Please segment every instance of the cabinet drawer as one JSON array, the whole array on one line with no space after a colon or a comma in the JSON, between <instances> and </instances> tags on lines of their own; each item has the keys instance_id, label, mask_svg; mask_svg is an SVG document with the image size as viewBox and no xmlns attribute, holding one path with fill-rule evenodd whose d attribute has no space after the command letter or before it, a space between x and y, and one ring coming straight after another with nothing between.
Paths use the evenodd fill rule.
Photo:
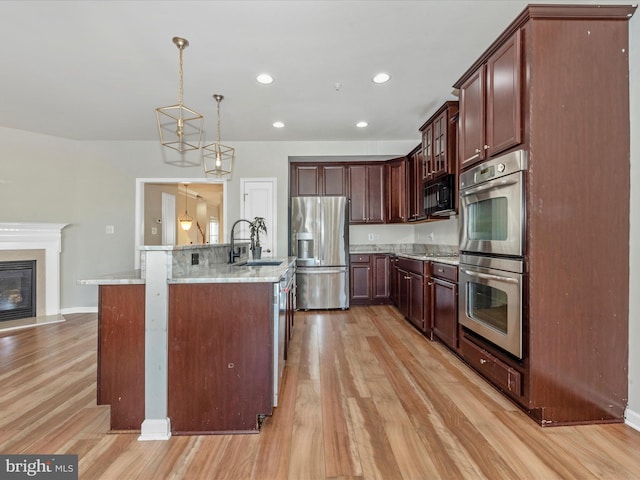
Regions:
<instances>
[{"instance_id":1,"label":"cabinet drawer","mask_svg":"<svg viewBox=\"0 0 640 480\"><path fill-rule=\"evenodd\" d=\"M369 263L370 261L370 255L366 254L352 254L351 253L350 258L351 263Z\"/></svg>"},{"instance_id":2,"label":"cabinet drawer","mask_svg":"<svg viewBox=\"0 0 640 480\"><path fill-rule=\"evenodd\" d=\"M452 281L453 282L457 282L458 278L458 267L454 265L445 264L436 262L432 262L432 276Z\"/></svg>"},{"instance_id":3,"label":"cabinet drawer","mask_svg":"<svg viewBox=\"0 0 640 480\"><path fill-rule=\"evenodd\" d=\"M397 263L398 267L409 272L412 272L423 276L423 260L418 260L400 257Z\"/></svg>"},{"instance_id":4,"label":"cabinet drawer","mask_svg":"<svg viewBox=\"0 0 640 480\"><path fill-rule=\"evenodd\" d=\"M521 397L521 389L522 383L521 374L498 359L485 350L463 337L460 343L460 348L463 358L479 372L491 380L497 386L501 389L512 393Z\"/></svg>"}]
</instances>

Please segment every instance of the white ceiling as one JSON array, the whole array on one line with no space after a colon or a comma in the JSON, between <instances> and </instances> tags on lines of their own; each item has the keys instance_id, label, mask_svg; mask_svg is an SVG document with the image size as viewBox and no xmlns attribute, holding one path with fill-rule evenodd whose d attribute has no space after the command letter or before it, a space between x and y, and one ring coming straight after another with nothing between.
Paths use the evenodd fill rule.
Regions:
<instances>
[{"instance_id":1,"label":"white ceiling","mask_svg":"<svg viewBox=\"0 0 640 480\"><path fill-rule=\"evenodd\" d=\"M174 36L186 37L191 44L184 52L184 104L204 115L208 141L215 138L216 106L212 96L215 92L226 96L221 105L222 141L418 140L418 128L445 100L454 99L451 86L529 2L518 0L482 1L309 1L143 1L0 1L0 29L4 41L0 53L0 126L79 140L154 140L158 138L154 108L177 103L179 51L171 41ZM391 82L375 86L370 78L379 71L391 73ZM262 72L272 73L276 82L267 86L256 83L255 76ZM618 1L536 1L532 3L626 3ZM357 130L355 122L366 119L370 127ZM279 130L271 126L278 119L287 125Z\"/></svg>"}]
</instances>

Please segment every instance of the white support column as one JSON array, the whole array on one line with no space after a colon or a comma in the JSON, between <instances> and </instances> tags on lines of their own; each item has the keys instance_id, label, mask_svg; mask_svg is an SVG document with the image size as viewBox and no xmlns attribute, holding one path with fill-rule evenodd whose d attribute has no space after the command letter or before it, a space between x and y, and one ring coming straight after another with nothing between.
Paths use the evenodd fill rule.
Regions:
<instances>
[{"instance_id":1,"label":"white support column","mask_svg":"<svg viewBox=\"0 0 640 480\"><path fill-rule=\"evenodd\" d=\"M170 420L168 416L168 279L171 275L172 247L146 247L143 253L146 257L145 320L145 418L141 426L141 434L137 440L143 441L152 440L168 440L171 435Z\"/></svg>"}]
</instances>

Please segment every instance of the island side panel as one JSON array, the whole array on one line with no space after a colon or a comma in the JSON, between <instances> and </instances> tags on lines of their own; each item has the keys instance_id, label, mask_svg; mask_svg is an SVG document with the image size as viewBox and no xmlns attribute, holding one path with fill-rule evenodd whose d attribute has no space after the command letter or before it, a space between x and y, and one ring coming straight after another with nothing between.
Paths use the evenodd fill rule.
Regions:
<instances>
[{"instance_id":1,"label":"island side panel","mask_svg":"<svg viewBox=\"0 0 640 480\"><path fill-rule=\"evenodd\" d=\"M144 374L145 298L145 287L142 283L133 285L99 285L97 385L97 404L111 406L111 430L139 430L144 418Z\"/></svg>"},{"instance_id":2,"label":"island side panel","mask_svg":"<svg viewBox=\"0 0 640 480\"><path fill-rule=\"evenodd\" d=\"M273 332L273 283L217 283L213 284L174 284L169 287L169 323L168 410L173 434L243 432L258 432L257 416L262 414L271 415L273 406L272 366Z\"/></svg>"}]
</instances>

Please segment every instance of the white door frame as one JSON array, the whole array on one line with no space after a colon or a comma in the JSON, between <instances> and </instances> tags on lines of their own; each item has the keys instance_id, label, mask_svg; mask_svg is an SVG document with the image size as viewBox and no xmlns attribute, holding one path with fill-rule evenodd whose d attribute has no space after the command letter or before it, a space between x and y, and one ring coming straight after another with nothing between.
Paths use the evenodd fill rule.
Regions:
<instances>
[{"instance_id":1,"label":"white door frame","mask_svg":"<svg viewBox=\"0 0 640 480\"><path fill-rule=\"evenodd\" d=\"M162 199L162 213L161 224L162 236L161 234L162 242L161 240L162 245L175 245L176 239L176 196L162 191L161 197Z\"/></svg>"}]
</instances>

